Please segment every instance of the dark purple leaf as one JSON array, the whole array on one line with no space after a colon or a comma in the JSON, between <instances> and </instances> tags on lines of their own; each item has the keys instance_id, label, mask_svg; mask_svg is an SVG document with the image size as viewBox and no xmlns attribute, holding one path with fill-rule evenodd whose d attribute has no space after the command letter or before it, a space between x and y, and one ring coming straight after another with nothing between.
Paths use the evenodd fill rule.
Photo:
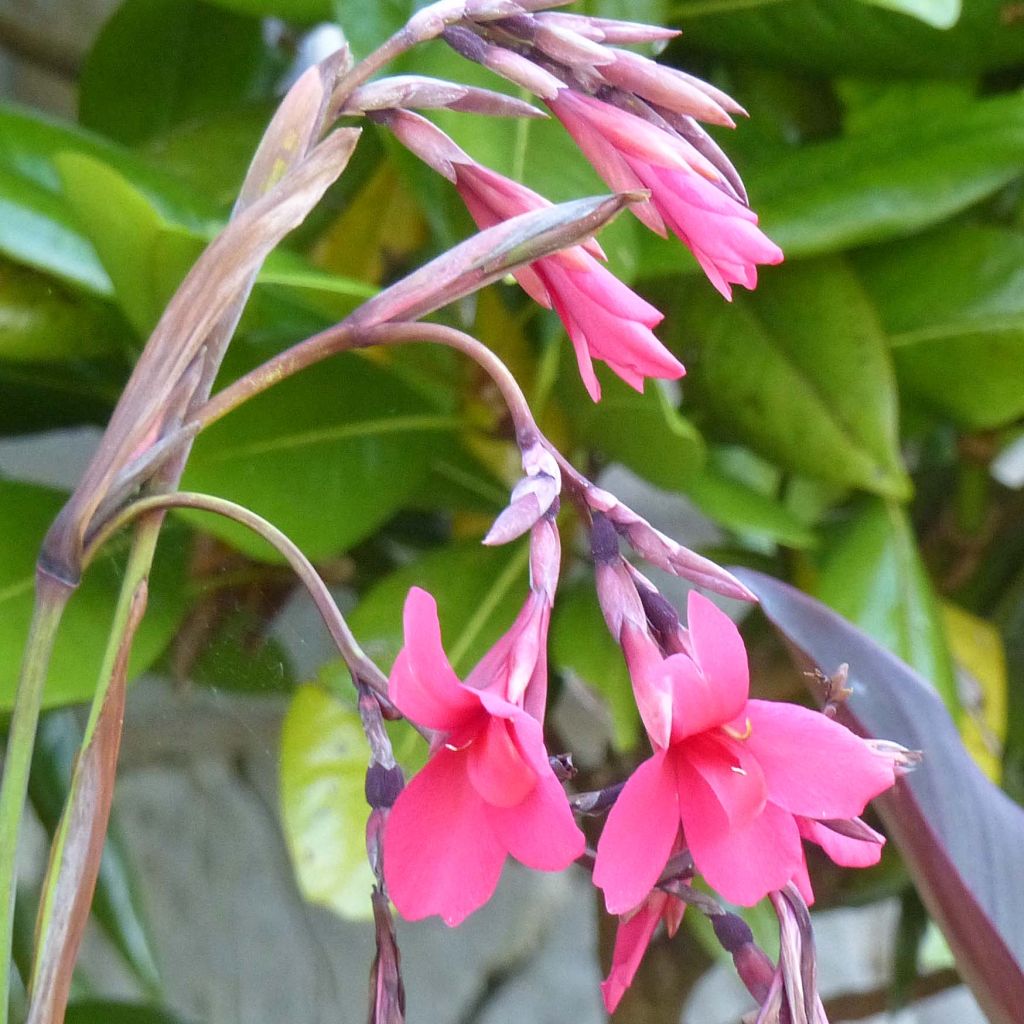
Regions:
<instances>
[{"instance_id":1,"label":"dark purple leaf","mask_svg":"<svg viewBox=\"0 0 1024 1024\"><path fill-rule=\"evenodd\" d=\"M925 752L923 765L876 802L890 835L897 844L926 905L946 937L956 957L958 969L991 1020L1003 1024L1021 1021L1024 1005L1024 811L985 777L963 746L957 729L933 688L912 669L821 603L780 581L751 570L737 569L734 574L758 596L765 614L801 656L829 675L843 662L848 662L853 696L839 714L842 721L864 735L894 741Z\"/></svg>"}]
</instances>

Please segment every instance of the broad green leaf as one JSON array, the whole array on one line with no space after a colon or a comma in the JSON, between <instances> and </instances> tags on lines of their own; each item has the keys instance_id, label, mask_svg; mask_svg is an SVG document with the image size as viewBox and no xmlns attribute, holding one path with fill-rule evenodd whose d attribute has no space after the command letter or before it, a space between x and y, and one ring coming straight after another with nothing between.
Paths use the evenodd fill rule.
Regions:
<instances>
[{"instance_id":1,"label":"broad green leaf","mask_svg":"<svg viewBox=\"0 0 1024 1024\"><path fill-rule=\"evenodd\" d=\"M79 153L110 165L147 196L165 216L200 229L217 215L217 207L206 197L196 193L187 183L131 150L111 142L96 134L38 113L0 102L0 167L54 194L60 194L63 184L54 158L65 153Z\"/></svg>"},{"instance_id":2,"label":"broad green leaf","mask_svg":"<svg viewBox=\"0 0 1024 1024\"><path fill-rule=\"evenodd\" d=\"M304 24L333 20L335 7L331 0L209 0L209 2L224 9L261 17L273 17Z\"/></svg>"},{"instance_id":3,"label":"broad green leaf","mask_svg":"<svg viewBox=\"0 0 1024 1024\"><path fill-rule=\"evenodd\" d=\"M297 682L286 648L276 638L266 635L266 624L255 609L246 605L243 599L231 593L227 599L229 606L218 605L213 612L215 619L213 627L202 632L202 648L194 662L187 666L189 681L224 692L258 693L262 695L294 691ZM201 615L205 610L201 605L197 612Z\"/></svg>"},{"instance_id":4,"label":"broad green leaf","mask_svg":"<svg viewBox=\"0 0 1024 1024\"><path fill-rule=\"evenodd\" d=\"M58 158L67 197L109 274L120 306L141 335L149 334L172 295L208 240L208 235L169 219L138 189L110 166L86 156L70 155ZM274 304L276 298L301 309L313 317L311 331L342 318L377 290L358 281L314 269L295 253L282 250L272 253L259 273L255 298L246 314L245 327L249 330L266 330L281 318L288 320L287 311Z\"/></svg>"},{"instance_id":5,"label":"broad green leaf","mask_svg":"<svg viewBox=\"0 0 1024 1024\"><path fill-rule=\"evenodd\" d=\"M68 1005L64 1018L66 1024L193 1024L195 1022L157 1006L116 1001L100 1000L78 1000Z\"/></svg>"},{"instance_id":6,"label":"broad green leaf","mask_svg":"<svg viewBox=\"0 0 1024 1024\"><path fill-rule=\"evenodd\" d=\"M708 288L692 288L688 294L686 332L698 340L697 361L688 379L722 427L777 464L824 481L859 487L880 494L905 499L910 486L901 464L897 441L897 407L894 377L885 339L872 307L852 272L838 259L776 268L752 295L738 295L730 307Z\"/></svg>"},{"instance_id":7,"label":"broad green leaf","mask_svg":"<svg viewBox=\"0 0 1024 1024\"><path fill-rule=\"evenodd\" d=\"M125 367L118 363L19 363L0 361L0 434L17 435L78 424L105 425L118 398L126 376Z\"/></svg>"},{"instance_id":8,"label":"broad green leaf","mask_svg":"<svg viewBox=\"0 0 1024 1024\"><path fill-rule=\"evenodd\" d=\"M90 298L74 294L48 277L23 267L0 260L0 359L10 362L56 362L87 359L117 351L120 324L108 307Z\"/></svg>"},{"instance_id":9,"label":"broad green leaf","mask_svg":"<svg viewBox=\"0 0 1024 1024\"><path fill-rule=\"evenodd\" d=\"M699 509L720 525L740 534L751 534L795 548L804 548L816 545L816 538L812 530L769 491L761 490L730 472L728 464L713 454L702 470L686 482L682 490Z\"/></svg>"},{"instance_id":10,"label":"broad green leaf","mask_svg":"<svg viewBox=\"0 0 1024 1024\"><path fill-rule=\"evenodd\" d=\"M957 713L960 705L952 664L937 602L919 554L910 520L904 510L892 503L871 498L858 509L854 518L821 550L821 569L815 592L817 596L917 670L936 687L950 709Z\"/></svg>"},{"instance_id":11,"label":"broad green leaf","mask_svg":"<svg viewBox=\"0 0 1024 1024\"><path fill-rule=\"evenodd\" d=\"M1005 0L971 0L962 6L962 13L953 28L941 29L900 12L856 0L674 0L673 15L685 31L688 46L739 57L745 61L810 70L825 74L890 75L894 77L963 75L1011 66L1024 56L1024 36L1016 22L1007 23ZM935 17L949 16L954 0L887 0L887 5L932 12Z\"/></svg>"},{"instance_id":12,"label":"broad green leaf","mask_svg":"<svg viewBox=\"0 0 1024 1024\"><path fill-rule=\"evenodd\" d=\"M334 13L326 16L340 25L353 50L354 58L361 59L383 44L385 40L402 27L417 7L421 5L414 0L379 0L369 5L358 0L334 0L329 4Z\"/></svg>"},{"instance_id":13,"label":"broad green leaf","mask_svg":"<svg viewBox=\"0 0 1024 1024\"><path fill-rule=\"evenodd\" d=\"M0 251L14 260L52 274L81 289L108 297L113 289L105 269L65 199L55 159L62 154L77 153L109 165L145 194L161 213L198 229L209 223L217 208L182 182L132 152L85 131L0 102Z\"/></svg>"},{"instance_id":14,"label":"broad green leaf","mask_svg":"<svg viewBox=\"0 0 1024 1024\"><path fill-rule=\"evenodd\" d=\"M956 107L943 117L925 117L911 123L885 118L874 130L800 147L751 166L746 174L752 205L761 215L761 227L791 257L834 251L865 243L905 236L942 221L987 197L1019 175L1024 157L1024 93L982 99Z\"/></svg>"},{"instance_id":15,"label":"broad green leaf","mask_svg":"<svg viewBox=\"0 0 1024 1024\"><path fill-rule=\"evenodd\" d=\"M551 666L562 672L571 672L594 689L606 702L613 723L615 747L620 751L633 749L640 735L640 723L629 674L621 651L609 633L596 598L592 581L589 579L561 590L553 612L551 628Z\"/></svg>"},{"instance_id":16,"label":"broad green leaf","mask_svg":"<svg viewBox=\"0 0 1024 1024\"><path fill-rule=\"evenodd\" d=\"M371 916L369 897L374 881L366 856L365 827L369 812L364 793L365 775L369 759L369 750L356 709L344 706L317 686L309 685L297 689L282 725L280 764L281 810L285 834L301 892L307 900L327 906L345 918L366 918Z\"/></svg>"},{"instance_id":17,"label":"broad green leaf","mask_svg":"<svg viewBox=\"0 0 1024 1024\"><path fill-rule=\"evenodd\" d=\"M21 656L32 610L35 561L45 532L67 498L61 492L22 483L0 480L0 707L9 708L13 702ZM87 573L79 590L73 597L60 628L44 698L47 707L88 699L94 691L120 582L122 568L118 558L102 553ZM165 531L151 580L148 610L137 635L128 678L132 678L153 663L169 641L186 610L183 577L184 552L173 531Z\"/></svg>"},{"instance_id":18,"label":"broad green leaf","mask_svg":"<svg viewBox=\"0 0 1024 1024\"><path fill-rule=\"evenodd\" d=\"M183 487L217 494L247 506L280 527L310 558L317 559L343 552L375 530L410 498L428 476L432 451L461 426L458 418L438 411L402 381L359 354L333 358L278 383L203 433L196 443L184 479ZM196 517L202 526L255 557L276 559L261 540L231 523L206 515ZM239 356L229 356L229 364L239 369Z\"/></svg>"},{"instance_id":19,"label":"broad green leaf","mask_svg":"<svg viewBox=\"0 0 1024 1024\"><path fill-rule=\"evenodd\" d=\"M961 15L962 7L961 0L862 0L862 2L869 3L917 18L926 24L938 29L947 29L955 25Z\"/></svg>"},{"instance_id":20,"label":"broad green leaf","mask_svg":"<svg viewBox=\"0 0 1024 1024\"><path fill-rule=\"evenodd\" d=\"M666 490L679 491L699 471L704 459L704 443L698 430L680 414L669 398L665 388L656 380L647 381L644 394L639 394L608 373L600 373L604 395L598 404L583 398L569 406L578 440L595 449L608 460L621 463L641 477Z\"/></svg>"},{"instance_id":21,"label":"broad green leaf","mask_svg":"<svg viewBox=\"0 0 1024 1024\"><path fill-rule=\"evenodd\" d=\"M269 49L260 21L195 0L125 0L104 25L85 60L78 85L80 121L84 126L125 144L134 145L163 133L176 124L202 118L270 96L279 65Z\"/></svg>"},{"instance_id":22,"label":"broad green leaf","mask_svg":"<svg viewBox=\"0 0 1024 1024\"><path fill-rule=\"evenodd\" d=\"M174 231L149 200L108 164L81 154L66 154L56 158L67 199L95 248L112 282L116 296L125 314L141 335L146 336L155 324L167 301L201 250L201 243L190 233Z\"/></svg>"},{"instance_id":23,"label":"broad green leaf","mask_svg":"<svg viewBox=\"0 0 1024 1024\"><path fill-rule=\"evenodd\" d=\"M71 212L60 198L30 179L22 177L0 162L0 252L14 261L51 274L83 290L106 296L113 291L109 278L89 241L83 236ZM3 143L0 123L0 148Z\"/></svg>"},{"instance_id":24,"label":"broad green leaf","mask_svg":"<svg viewBox=\"0 0 1024 1024\"><path fill-rule=\"evenodd\" d=\"M885 249L867 250L856 257L856 266L888 332L900 385L968 429L986 429L1009 424L1024 414L1024 233L1008 229L957 224Z\"/></svg>"},{"instance_id":25,"label":"broad green leaf","mask_svg":"<svg viewBox=\"0 0 1024 1024\"><path fill-rule=\"evenodd\" d=\"M349 617L350 625L367 654L387 671L403 644L402 611L408 589L418 585L436 598L445 649L455 670L463 677L511 624L526 598L528 578L528 544L520 543L497 548L485 548L476 541L451 545L432 551L380 580L362 598Z\"/></svg>"}]
</instances>

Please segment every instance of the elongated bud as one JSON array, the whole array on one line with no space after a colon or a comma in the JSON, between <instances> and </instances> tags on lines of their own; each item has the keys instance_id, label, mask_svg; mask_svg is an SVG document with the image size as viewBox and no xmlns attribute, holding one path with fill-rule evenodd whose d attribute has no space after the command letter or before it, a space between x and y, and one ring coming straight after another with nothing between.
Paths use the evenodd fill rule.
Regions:
<instances>
[{"instance_id":1,"label":"elongated bud","mask_svg":"<svg viewBox=\"0 0 1024 1024\"><path fill-rule=\"evenodd\" d=\"M554 98L567 85L550 72L511 50L488 43L469 30L454 26L443 33L444 40L460 55L481 65L511 82L544 99Z\"/></svg>"},{"instance_id":2,"label":"elongated bud","mask_svg":"<svg viewBox=\"0 0 1024 1024\"><path fill-rule=\"evenodd\" d=\"M571 68L579 67L586 68L599 67L613 63L615 59L613 52L599 43L591 40L567 27L533 19L532 42L540 51L559 63Z\"/></svg>"},{"instance_id":3,"label":"elongated bud","mask_svg":"<svg viewBox=\"0 0 1024 1024\"><path fill-rule=\"evenodd\" d=\"M767 955L754 941L753 933L744 920L736 914L728 912L709 918L719 943L732 957L738 975L754 999L761 1005L768 997L775 972L775 966Z\"/></svg>"},{"instance_id":4,"label":"elongated bud","mask_svg":"<svg viewBox=\"0 0 1024 1024\"><path fill-rule=\"evenodd\" d=\"M428 109L445 109L496 116L517 117L545 117L544 112L522 100L489 90L416 75L401 75L378 80L356 89L351 95L341 113L348 114L395 108Z\"/></svg>"},{"instance_id":5,"label":"elongated bud","mask_svg":"<svg viewBox=\"0 0 1024 1024\"><path fill-rule=\"evenodd\" d=\"M405 1024L405 994L400 969L401 959L388 900L381 887L375 887L371 896L375 928L376 950L370 974L369 1011L368 1024Z\"/></svg>"},{"instance_id":6,"label":"elongated bud","mask_svg":"<svg viewBox=\"0 0 1024 1024\"><path fill-rule=\"evenodd\" d=\"M614 59L599 68L600 74L608 83L673 111L711 123L731 127L736 126L726 108L705 90L697 86L692 78L641 56L624 50L607 49Z\"/></svg>"},{"instance_id":7,"label":"elongated bud","mask_svg":"<svg viewBox=\"0 0 1024 1024\"><path fill-rule=\"evenodd\" d=\"M667 41L679 35L680 31L665 27L597 17L554 12L541 12L534 16L538 22L555 25L564 28L595 42L615 44L636 44Z\"/></svg>"},{"instance_id":8,"label":"elongated bud","mask_svg":"<svg viewBox=\"0 0 1024 1024\"><path fill-rule=\"evenodd\" d=\"M615 496L599 488L589 487L584 495L589 507L604 514L640 556L652 564L676 576L684 578L724 596L756 603L756 596L729 572L712 561L679 544L653 527L648 522L619 501Z\"/></svg>"},{"instance_id":9,"label":"elongated bud","mask_svg":"<svg viewBox=\"0 0 1024 1024\"><path fill-rule=\"evenodd\" d=\"M367 301L349 321L355 325L367 327L393 320L414 320L477 290L526 264L558 251L581 243L612 220L627 206L646 198L643 193L621 193L616 195L585 198L522 214L478 233Z\"/></svg>"},{"instance_id":10,"label":"elongated bud","mask_svg":"<svg viewBox=\"0 0 1024 1024\"><path fill-rule=\"evenodd\" d=\"M522 464L525 475L513 489L509 506L500 514L483 541L484 545L494 546L510 542L526 532L551 510L561 491L561 473L553 456L539 441L534 440L522 448Z\"/></svg>"},{"instance_id":11,"label":"elongated bud","mask_svg":"<svg viewBox=\"0 0 1024 1024\"><path fill-rule=\"evenodd\" d=\"M859 817L847 819L821 819L818 823L836 833L860 841L883 845L886 838L869 826Z\"/></svg>"}]
</instances>

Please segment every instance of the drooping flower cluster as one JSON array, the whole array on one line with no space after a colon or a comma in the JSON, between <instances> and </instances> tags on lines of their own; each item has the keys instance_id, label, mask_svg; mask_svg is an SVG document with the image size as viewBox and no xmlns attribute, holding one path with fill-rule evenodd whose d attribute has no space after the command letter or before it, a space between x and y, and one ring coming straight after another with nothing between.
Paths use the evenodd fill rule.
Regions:
<instances>
[{"instance_id":1,"label":"drooping flower cluster","mask_svg":"<svg viewBox=\"0 0 1024 1024\"><path fill-rule=\"evenodd\" d=\"M723 92L689 75L618 47L672 38L674 32L654 26L534 10L542 4L512 4L464 6L461 19L436 12L447 25L441 36L458 52L543 99L610 187L633 197L633 212L650 228L664 236L670 230L689 247L713 284L728 300L733 284L755 287L758 265L780 263L783 252L761 233L738 174L698 121L730 126L742 108ZM593 241L541 259L514 272L519 283L536 302L557 312L573 344L583 384L596 402L602 393L591 363L600 359L631 386L641 391L645 378L678 379L684 367L651 333L663 315L600 265L604 253ZM350 109L367 112L434 169L452 181L481 229L550 204L536 192L477 163L445 134L410 109L439 107L515 116L536 116L537 109L497 93L411 76L401 76L365 86L350 99Z\"/></svg>"},{"instance_id":2,"label":"drooping flower cluster","mask_svg":"<svg viewBox=\"0 0 1024 1024\"><path fill-rule=\"evenodd\" d=\"M430 594L413 588L404 605L404 644L389 678L389 700L430 737L430 760L393 802L384 825L383 874L389 895L407 919L435 914L454 926L491 898L507 856L538 870L560 870L584 855L585 843L542 737L547 693L547 634L559 572L558 498L564 477L590 531L599 601L609 629L623 653L652 752L601 806L611 808L592 859L594 881L620 921L611 970L601 989L611 1011L627 989L659 924L674 932L694 894L686 882L696 873L726 900L747 906L784 889L789 907L813 899L802 842L811 839L839 864L863 866L877 861L884 839L859 819L868 801L894 784L897 761L826 716L802 707L750 699L747 654L736 625L707 598L691 592L685 628L672 607L619 552L620 538L648 562L718 593L750 601L754 596L725 570L670 540L607 492L594 487L551 448L520 409L516 425L525 474L485 541L502 544L530 530L531 591L516 621L462 683L443 650L437 608ZM760 230L735 170L697 121L729 125L741 107L708 84L616 47L667 38L672 33L651 26L539 11L543 3L484 0L459 7L453 0L434 11L452 48L541 97L611 188L628 193L640 221L661 234L671 231L687 244L714 286L729 300L732 285L756 286L758 265L779 263L783 254ZM647 377L677 379L685 369L652 333L663 315L600 265L604 253L592 239L520 267L514 274L527 294L558 313L571 339L584 385L595 402L601 396L592 361L601 360L639 391ZM350 100L453 185L482 230L550 205L542 196L480 164L413 108L434 106L528 116L538 112L511 98L408 76L363 87ZM778 997L782 977L739 926L721 924L727 947L750 977L758 1000Z\"/></svg>"}]
</instances>

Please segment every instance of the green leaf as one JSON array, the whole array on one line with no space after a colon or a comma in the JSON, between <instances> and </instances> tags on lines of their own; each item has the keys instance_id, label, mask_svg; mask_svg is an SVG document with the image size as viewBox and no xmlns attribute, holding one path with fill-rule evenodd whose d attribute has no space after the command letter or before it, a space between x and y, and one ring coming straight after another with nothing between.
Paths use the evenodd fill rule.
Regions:
<instances>
[{"instance_id":1,"label":"green leaf","mask_svg":"<svg viewBox=\"0 0 1024 1024\"><path fill-rule=\"evenodd\" d=\"M195 120L269 96L279 67L267 45L260 20L193 0L125 0L105 23L88 54L79 79L79 119L84 126L130 146L159 135L178 124Z\"/></svg>"},{"instance_id":2,"label":"green leaf","mask_svg":"<svg viewBox=\"0 0 1024 1024\"><path fill-rule=\"evenodd\" d=\"M853 0L685 0L675 0L673 13L686 32L687 45L753 62L815 71L826 75L847 74L901 77L966 75L1011 66L1024 58L1024 33L1005 21L1006 0L973 0L963 5L961 16L952 28L942 29L897 11ZM949 17L954 0L887 0L887 6L914 7L919 15L929 10L935 18Z\"/></svg>"},{"instance_id":3,"label":"green leaf","mask_svg":"<svg viewBox=\"0 0 1024 1024\"><path fill-rule=\"evenodd\" d=\"M403 644L402 611L407 593L412 586L419 586L436 598L445 649L455 670L463 677L512 623L526 597L529 549L527 542L489 549L476 542L450 545L431 552L383 578L364 595L349 617L351 628L370 657L387 671Z\"/></svg>"},{"instance_id":4,"label":"green leaf","mask_svg":"<svg viewBox=\"0 0 1024 1024\"><path fill-rule=\"evenodd\" d=\"M149 335L174 292L207 243L209 233L201 233L181 222L169 220L148 197L111 166L86 156L71 154L57 158L67 197L108 272L121 307L140 335ZM318 326L341 319L377 290L363 283L315 269L295 253L282 250L272 253L259 273L255 297L247 310L244 323L247 330L265 330L290 317L288 307L302 309Z\"/></svg>"},{"instance_id":5,"label":"green leaf","mask_svg":"<svg viewBox=\"0 0 1024 1024\"><path fill-rule=\"evenodd\" d=\"M599 372L603 391L602 401L596 404L584 397L568 406L579 440L601 453L607 460L621 463L643 478L666 490L678 491L699 471L704 459L704 445L700 434L692 424L680 414L669 398L665 387L657 380L648 381L644 393L639 394L607 372Z\"/></svg>"},{"instance_id":6,"label":"green leaf","mask_svg":"<svg viewBox=\"0 0 1024 1024\"><path fill-rule=\"evenodd\" d=\"M459 419L439 412L401 380L360 355L347 354L309 368L300 375L283 380L204 432L196 443L184 479L183 487L217 494L251 508L281 529L313 560L343 552L370 534L407 502L428 475L433 448L460 427ZM196 522L256 558L278 560L262 541L231 523L202 514ZM229 356L229 366L239 369L239 355Z\"/></svg>"},{"instance_id":7,"label":"green leaf","mask_svg":"<svg viewBox=\"0 0 1024 1024\"><path fill-rule=\"evenodd\" d=\"M777 478L768 490L759 489L749 481L738 477L731 469L730 460L723 458L721 451L713 452L705 467L697 474L688 480L682 489L698 508L720 525L741 534L752 534L798 549L814 546L817 542L813 531L774 496L779 482Z\"/></svg>"},{"instance_id":8,"label":"green leaf","mask_svg":"<svg viewBox=\"0 0 1024 1024\"><path fill-rule=\"evenodd\" d=\"M285 834L301 892L307 900L327 906L345 918L367 918L371 916L369 897L374 881L366 856L365 827L369 812L364 793L365 775L370 753L356 709L344 706L317 686L306 685L297 690L282 725L280 764L281 809Z\"/></svg>"},{"instance_id":9,"label":"green leaf","mask_svg":"<svg viewBox=\"0 0 1024 1024\"><path fill-rule=\"evenodd\" d=\"M76 295L50 278L31 270L0 260L0 359L11 362L53 362L87 359L117 351L119 323L108 307L92 299Z\"/></svg>"},{"instance_id":10,"label":"green leaf","mask_svg":"<svg viewBox=\"0 0 1024 1024\"><path fill-rule=\"evenodd\" d=\"M777 464L820 479L902 499L911 490L898 451L896 387L886 342L872 307L852 272L838 259L785 266L765 276L756 294L738 296L730 307L708 288L692 288L687 327L699 340L698 359L688 379L722 427Z\"/></svg>"},{"instance_id":11,"label":"green leaf","mask_svg":"<svg viewBox=\"0 0 1024 1024\"><path fill-rule=\"evenodd\" d=\"M384 43L387 38L402 27L419 4L412 0L381 0L368 4L355 0L334 0L327 5L331 12L323 17L340 25L353 50L356 60L364 57ZM302 0L308 4L312 0Z\"/></svg>"},{"instance_id":12,"label":"green leaf","mask_svg":"<svg viewBox=\"0 0 1024 1024\"><path fill-rule=\"evenodd\" d=\"M597 601L592 581L588 579L579 584L563 588L555 605L551 626L551 657L553 667L563 673L570 672L592 687L606 702L613 723L615 748L621 751L633 749L639 739L640 723L628 670L620 649L609 633Z\"/></svg>"},{"instance_id":13,"label":"green leaf","mask_svg":"<svg viewBox=\"0 0 1024 1024\"><path fill-rule=\"evenodd\" d=\"M120 363L89 363L43 364L0 361L0 434L14 435L85 423L102 426L106 424L123 386L126 371Z\"/></svg>"},{"instance_id":14,"label":"green leaf","mask_svg":"<svg viewBox=\"0 0 1024 1024\"><path fill-rule=\"evenodd\" d=\"M86 291L106 296L112 290L109 278L90 243L81 233L75 220L63 201L36 183L17 174L0 163L0 252L15 261L51 274ZM2 129L0 124L0 150L3 146Z\"/></svg>"},{"instance_id":15,"label":"green leaf","mask_svg":"<svg viewBox=\"0 0 1024 1024\"><path fill-rule=\"evenodd\" d=\"M900 386L968 429L988 429L1006 425L1024 415L1024 255L1024 233L1008 229L957 224L885 249L869 250L856 256L856 265L889 334Z\"/></svg>"},{"instance_id":16,"label":"green leaf","mask_svg":"<svg viewBox=\"0 0 1024 1024\"><path fill-rule=\"evenodd\" d=\"M46 531L67 497L59 492L29 484L0 480L0 708L12 707L21 655L32 610L35 559ZM59 633L44 698L47 707L88 699L95 688L121 578L121 560L100 554L71 601ZM184 557L180 533L165 531L151 579L149 606L136 639L128 678L132 678L151 665L167 644L186 610L183 575Z\"/></svg>"},{"instance_id":17,"label":"green leaf","mask_svg":"<svg viewBox=\"0 0 1024 1024\"><path fill-rule=\"evenodd\" d=\"M103 1000L80 1000L69 1004L64 1017L66 1024L192 1024L189 1020L160 1007L141 1004Z\"/></svg>"},{"instance_id":18,"label":"green leaf","mask_svg":"<svg viewBox=\"0 0 1024 1024\"><path fill-rule=\"evenodd\" d=\"M909 15L937 29L949 29L959 20L962 10L961 0L863 0L861 1Z\"/></svg>"},{"instance_id":19,"label":"green leaf","mask_svg":"<svg viewBox=\"0 0 1024 1024\"><path fill-rule=\"evenodd\" d=\"M77 154L66 154L56 158L67 199L94 246L112 282L116 296L125 314L140 334L147 335L155 324L166 303L201 250L203 244L192 234L174 231L149 200L112 167L91 157Z\"/></svg>"},{"instance_id":20,"label":"green leaf","mask_svg":"<svg viewBox=\"0 0 1024 1024\"><path fill-rule=\"evenodd\" d=\"M918 553L913 528L905 511L891 502L866 500L855 516L822 550L821 570L815 590L817 596L917 670L934 685L953 714L960 708L953 668L946 642L940 612L928 577Z\"/></svg>"},{"instance_id":21,"label":"green leaf","mask_svg":"<svg viewBox=\"0 0 1024 1024\"><path fill-rule=\"evenodd\" d=\"M752 166L746 176L753 206L761 215L762 227L790 258L844 249L856 245L905 236L942 221L987 197L1019 175L1024 157L1024 93L961 103L941 117L926 117L913 121L882 117L874 130L862 130L845 137L801 147Z\"/></svg>"},{"instance_id":22,"label":"green leaf","mask_svg":"<svg viewBox=\"0 0 1024 1024\"><path fill-rule=\"evenodd\" d=\"M333 20L335 7L330 0L209 0L209 2L225 9L261 17L273 17L303 24L311 24L316 22Z\"/></svg>"}]
</instances>

